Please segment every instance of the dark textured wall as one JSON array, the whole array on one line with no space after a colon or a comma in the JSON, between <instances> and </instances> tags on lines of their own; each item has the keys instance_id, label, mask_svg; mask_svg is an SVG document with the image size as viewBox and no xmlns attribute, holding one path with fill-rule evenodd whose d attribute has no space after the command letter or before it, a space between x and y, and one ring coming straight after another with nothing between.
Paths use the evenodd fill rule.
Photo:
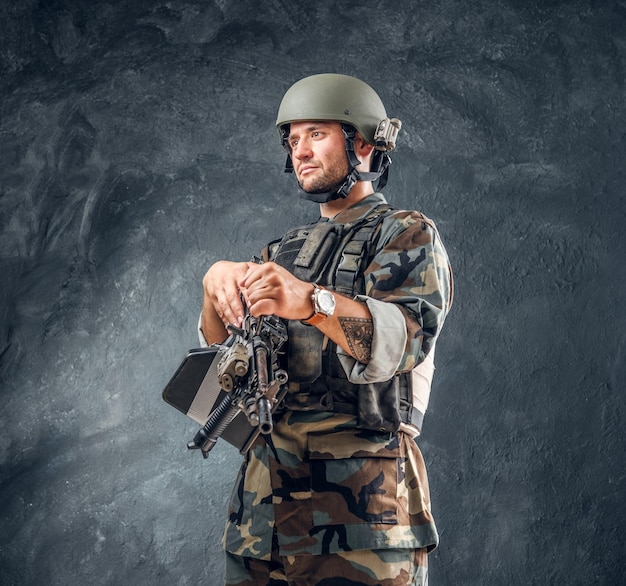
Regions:
<instances>
[{"instance_id":1,"label":"dark textured wall","mask_svg":"<svg viewBox=\"0 0 626 586\"><path fill-rule=\"evenodd\" d=\"M184 448L197 426L161 401L161 389L187 348L194 347L203 271L218 258L245 259L286 228L316 216L315 205L297 199L292 179L282 174L283 157L273 125L278 102L289 85L307 74L330 71L357 75L372 84L404 126L386 194L396 206L420 209L438 222L456 271L457 298L438 349L438 370L421 445L427 461L442 543L431 557L431 581L436 585L623 584L625 580L624 431L626 205L624 201L626 2L484 0L320 2L205 0L5 0L0 6L0 581L3 585L74 584L219 584L224 570L219 541L228 493L240 458L232 447L221 443L206 461Z\"/></svg>"}]
</instances>

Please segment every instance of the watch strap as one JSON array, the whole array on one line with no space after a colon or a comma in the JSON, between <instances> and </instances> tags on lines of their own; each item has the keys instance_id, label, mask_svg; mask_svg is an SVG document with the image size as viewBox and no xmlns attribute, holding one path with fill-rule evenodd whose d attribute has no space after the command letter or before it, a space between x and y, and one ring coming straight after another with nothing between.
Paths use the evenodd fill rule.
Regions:
<instances>
[{"instance_id":1,"label":"watch strap","mask_svg":"<svg viewBox=\"0 0 626 586\"><path fill-rule=\"evenodd\" d=\"M301 320L304 325L314 326L326 320L328 316L320 312L315 312L312 316L306 319Z\"/></svg>"}]
</instances>

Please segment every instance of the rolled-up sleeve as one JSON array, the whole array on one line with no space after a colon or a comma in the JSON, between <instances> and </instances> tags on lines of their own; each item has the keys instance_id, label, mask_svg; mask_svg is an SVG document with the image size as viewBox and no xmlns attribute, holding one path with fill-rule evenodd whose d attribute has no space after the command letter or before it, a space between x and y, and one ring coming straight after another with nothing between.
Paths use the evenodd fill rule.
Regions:
<instances>
[{"instance_id":1,"label":"rolled-up sleeve","mask_svg":"<svg viewBox=\"0 0 626 586\"><path fill-rule=\"evenodd\" d=\"M359 362L353 358L338 345L337 350L338 357L350 381L357 384L361 384L385 381L390 379L396 372L404 356L404 349L406 345L406 324L404 316L401 311L396 305L376 300L366 296L359 296L355 298L366 303L373 319L374 331L371 348L371 356L369 362L365 364Z\"/></svg>"}]
</instances>

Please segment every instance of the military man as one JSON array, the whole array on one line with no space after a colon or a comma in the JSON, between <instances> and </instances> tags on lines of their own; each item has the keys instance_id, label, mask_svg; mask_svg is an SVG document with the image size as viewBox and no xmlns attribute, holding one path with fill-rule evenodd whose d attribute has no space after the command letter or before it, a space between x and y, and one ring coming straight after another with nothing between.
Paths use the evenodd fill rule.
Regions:
<instances>
[{"instance_id":1,"label":"military man","mask_svg":"<svg viewBox=\"0 0 626 586\"><path fill-rule=\"evenodd\" d=\"M289 391L276 415L272 434L259 437L246 454L232 494L224 537L227 585L423 585L427 583L427 553L439 543L431 509L426 469L415 439L419 434L430 391L435 344L452 300L452 279L447 255L434 223L419 212L393 209L379 191L388 177L389 153L394 147L401 122L388 118L382 101L370 86L352 76L323 74L301 79L287 91L278 109L277 126L287 154L287 169L295 174L302 198L319 204L320 218L312 224L296 228L266 248L263 263L219 261L210 267L203 280L204 296L201 323L203 342L221 343L227 336L226 324L241 325L244 314L242 296L252 316L273 314L286 320L289 334L287 357Z\"/></svg>"}]
</instances>

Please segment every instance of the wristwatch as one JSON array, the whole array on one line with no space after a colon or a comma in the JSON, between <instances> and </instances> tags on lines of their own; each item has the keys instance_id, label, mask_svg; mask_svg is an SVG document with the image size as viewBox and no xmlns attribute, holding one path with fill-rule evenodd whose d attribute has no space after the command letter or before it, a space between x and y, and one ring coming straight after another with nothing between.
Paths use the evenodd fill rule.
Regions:
<instances>
[{"instance_id":1,"label":"wristwatch","mask_svg":"<svg viewBox=\"0 0 626 586\"><path fill-rule=\"evenodd\" d=\"M319 286L318 284L314 283L313 284L314 289L311 298L313 304L314 310L311 316L302 320L302 323L313 326L318 324L334 314L336 303L335 297L332 292Z\"/></svg>"}]
</instances>

